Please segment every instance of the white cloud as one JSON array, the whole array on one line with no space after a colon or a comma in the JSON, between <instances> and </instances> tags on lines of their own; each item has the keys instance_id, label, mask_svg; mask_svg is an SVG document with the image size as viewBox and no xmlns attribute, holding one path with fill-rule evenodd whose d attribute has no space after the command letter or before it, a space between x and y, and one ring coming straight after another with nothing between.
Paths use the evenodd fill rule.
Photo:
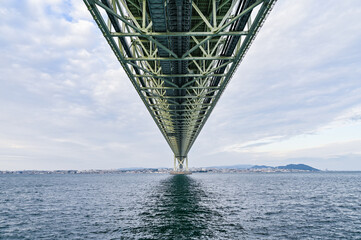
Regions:
<instances>
[{"instance_id":1,"label":"white cloud","mask_svg":"<svg viewBox=\"0 0 361 240\"><path fill-rule=\"evenodd\" d=\"M44 1L30 2L21 5L9 0L2 5L1 12L0 34L5 37L1 39L0 78L1 83L0 96L0 169L33 169L78 168L82 169L95 168L113 168L125 166L143 166L166 165L168 159L161 160L160 156L168 154L169 150L159 131L156 127L100 32L97 28L83 2ZM164 154L157 154L157 150L167 152Z\"/></svg>"},{"instance_id":2,"label":"white cloud","mask_svg":"<svg viewBox=\"0 0 361 240\"><path fill-rule=\"evenodd\" d=\"M243 144L237 144L226 147L223 151L246 152L253 152L266 153L277 156L288 157L295 155L300 155L300 153L307 153L312 152L316 149L323 149L329 153L323 153L323 156L332 156L340 154L350 153L361 154L361 122L352 123L336 126L332 122L333 127L329 128L326 127L320 130L317 130L313 133L299 135L289 138L283 138L278 136L247 142ZM341 152L337 145L341 146L348 149L348 152ZM316 158L316 155L312 156Z\"/></svg>"},{"instance_id":3,"label":"white cloud","mask_svg":"<svg viewBox=\"0 0 361 240\"><path fill-rule=\"evenodd\" d=\"M359 20L360 12L359 1L350 1L341 6L337 1L328 1L325 8L325 3L310 1L279 1L276 5L229 85L195 145L194 149L197 161L205 156L201 153L215 148L214 154L206 156L209 161L220 161L220 151L227 155L234 151L229 157L239 162L246 163L252 159L259 159L261 164L270 161L274 161L274 156L252 150L270 147L271 143L278 144L280 149L287 146L281 144L290 139L296 139L311 133L316 134L324 128L328 128L347 113L358 108L361 101L361 86L360 81L361 69L361 24ZM329 142L337 142L336 137ZM349 118L357 119L358 115ZM350 127L355 131L359 129Z\"/></svg>"}]
</instances>

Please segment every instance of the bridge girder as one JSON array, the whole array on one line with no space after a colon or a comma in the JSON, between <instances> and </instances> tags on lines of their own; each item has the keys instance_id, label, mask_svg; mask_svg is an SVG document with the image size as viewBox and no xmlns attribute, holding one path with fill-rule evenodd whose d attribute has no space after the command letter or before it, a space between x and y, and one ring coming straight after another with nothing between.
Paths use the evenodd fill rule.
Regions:
<instances>
[{"instance_id":1,"label":"bridge girder","mask_svg":"<svg viewBox=\"0 0 361 240\"><path fill-rule=\"evenodd\" d=\"M84 0L91 14L129 78L172 150L178 162L178 166L183 166L184 158L188 162L188 153L239 64L242 60L263 23L277 0L228 0L224 1L212 0Z\"/></svg>"}]
</instances>

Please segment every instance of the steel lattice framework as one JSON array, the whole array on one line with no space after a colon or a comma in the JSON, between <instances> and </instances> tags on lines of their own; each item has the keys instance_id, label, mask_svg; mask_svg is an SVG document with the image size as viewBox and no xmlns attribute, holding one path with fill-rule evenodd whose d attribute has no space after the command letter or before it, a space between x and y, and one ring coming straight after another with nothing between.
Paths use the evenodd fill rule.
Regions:
<instances>
[{"instance_id":1,"label":"steel lattice framework","mask_svg":"<svg viewBox=\"0 0 361 240\"><path fill-rule=\"evenodd\" d=\"M243 58L263 23L273 6L276 0L109 0L84 0L90 12L147 108L175 155L174 169L182 170L186 160L186 169L188 165L187 155L193 144L239 64Z\"/></svg>"}]
</instances>

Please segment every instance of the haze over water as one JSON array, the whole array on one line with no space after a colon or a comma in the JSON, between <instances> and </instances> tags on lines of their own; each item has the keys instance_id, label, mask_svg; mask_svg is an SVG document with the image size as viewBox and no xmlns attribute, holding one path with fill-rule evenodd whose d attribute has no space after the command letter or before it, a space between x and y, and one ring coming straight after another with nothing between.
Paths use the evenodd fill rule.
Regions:
<instances>
[{"instance_id":1,"label":"haze over water","mask_svg":"<svg viewBox=\"0 0 361 240\"><path fill-rule=\"evenodd\" d=\"M14 175L8 174L0 175L0 239L189 239L361 239L361 172L341 172L337 173L321 172L318 173L194 174L190 176L172 176L165 174L111 174L99 175L95 174L85 175Z\"/></svg>"}]
</instances>

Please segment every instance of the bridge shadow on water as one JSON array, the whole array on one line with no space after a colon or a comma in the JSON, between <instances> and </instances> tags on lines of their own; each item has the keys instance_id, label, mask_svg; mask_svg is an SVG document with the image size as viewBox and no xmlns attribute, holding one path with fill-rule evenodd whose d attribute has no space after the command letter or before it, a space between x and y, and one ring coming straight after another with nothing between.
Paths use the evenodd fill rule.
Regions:
<instances>
[{"instance_id":1,"label":"bridge shadow on water","mask_svg":"<svg viewBox=\"0 0 361 240\"><path fill-rule=\"evenodd\" d=\"M141 239L203 239L214 238L214 232L218 222L222 216L216 211L211 209L209 205L212 204L212 197L202 189L200 183L188 176L182 175L176 175L168 178L162 182L146 201L146 205L144 209L139 215L141 222L139 226L134 228L132 232Z\"/></svg>"}]
</instances>

